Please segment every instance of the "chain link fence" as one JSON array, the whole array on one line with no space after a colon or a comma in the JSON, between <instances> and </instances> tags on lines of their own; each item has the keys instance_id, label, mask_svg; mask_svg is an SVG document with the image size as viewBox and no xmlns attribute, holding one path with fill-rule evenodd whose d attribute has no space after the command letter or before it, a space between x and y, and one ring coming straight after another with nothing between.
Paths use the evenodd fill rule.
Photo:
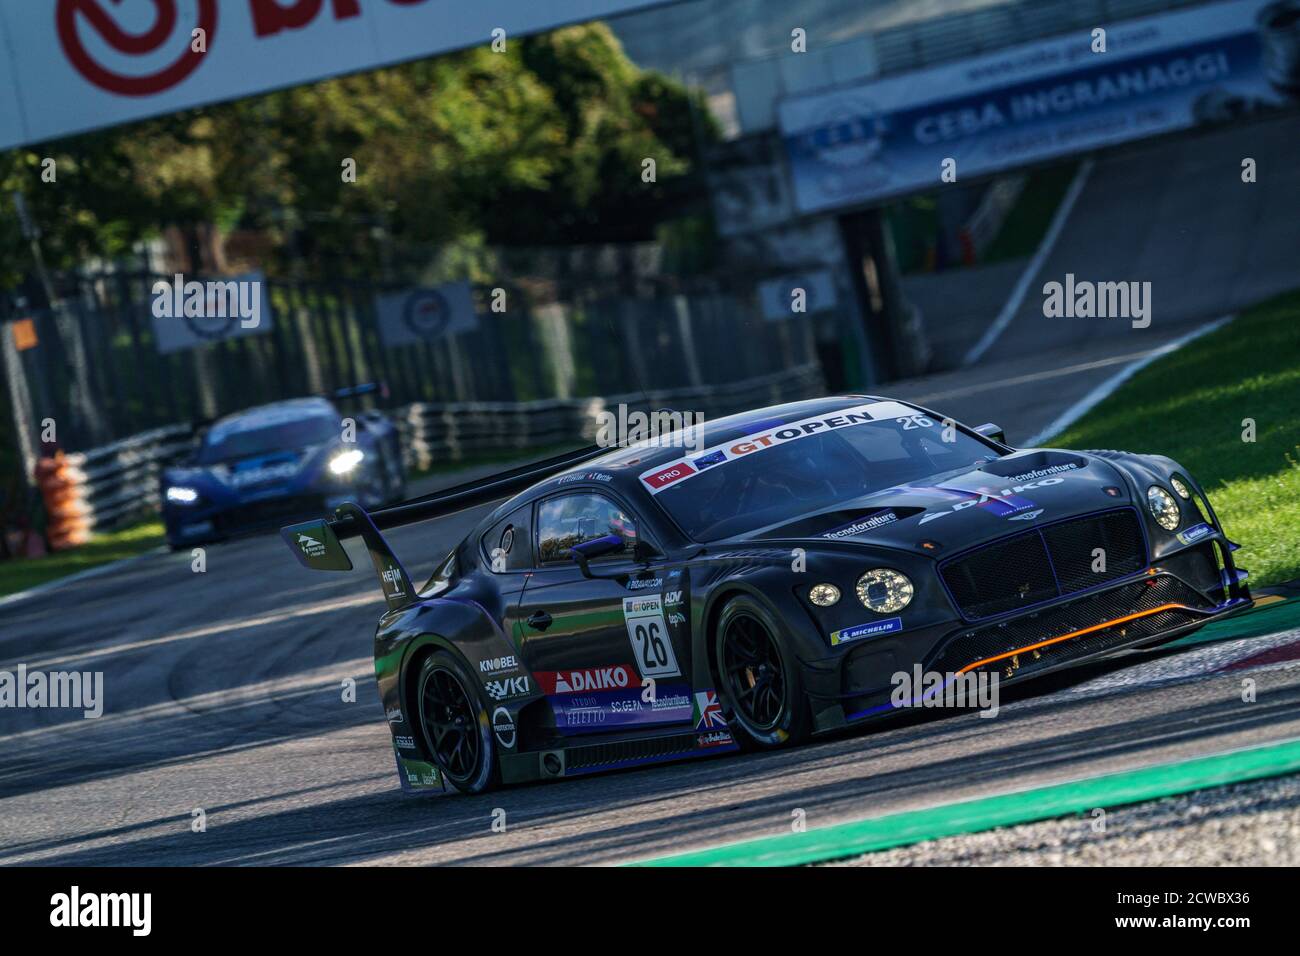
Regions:
<instances>
[{"instance_id":1,"label":"chain link fence","mask_svg":"<svg viewBox=\"0 0 1300 956\"><path fill-rule=\"evenodd\" d=\"M291 397L325 393L361 382L382 381L388 388L388 406L424 402L518 402L719 386L817 362L811 317L799 314L776 322L762 317L753 284L712 282L702 289L638 289L636 295L620 295L598 285L580 290L566 300L541 302L520 287L474 287L477 328L394 347L385 347L376 312L376 297L403 289L372 283L263 279L269 331L165 353L158 350L152 311L154 285L173 278L146 272L117 272L60 280L54 309L22 309L11 300L0 302L0 320L29 320L36 344L17 352L6 334L7 371L23 380L10 397L18 402L17 415L36 426L53 421L59 447L72 451L104 446L144 431L181 422L202 422L247 407Z\"/></svg>"}]
</instances>

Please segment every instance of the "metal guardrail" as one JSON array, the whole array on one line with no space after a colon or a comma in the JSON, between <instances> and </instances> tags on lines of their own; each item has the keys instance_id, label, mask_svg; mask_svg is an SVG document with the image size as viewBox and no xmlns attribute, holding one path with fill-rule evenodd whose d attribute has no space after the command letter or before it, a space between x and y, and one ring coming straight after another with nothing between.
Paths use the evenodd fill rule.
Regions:
<instances>
[{"instance_id":1,"label":"metal guardrail","mask_svg":"<svg viewBox=\"0 0 1300 956\"><path fill-rule=\"evenodd\" d=\"M402 437L404 461L408 470L425 470L440 462L458 461L474 454L516 450L596 438L599 412L622 404L640 409L666 408L715 418L741 410L817 396L825 391L820 365L810 364L722 386L678 389L603 397L513 402L413 403L389 412ZM109 530L158 511L160 475L164 469L182 460L193 447L197 429L191 424L176 424L137 434L105 446L66 456L67 474L76 485L77 509L93 530Z\"/></svg>"},{"instance_id":2,"label":"metal guardrail","mask_svg":"<svg viewBox=\"0 0 1300 956\"><path fill-rule=\"evenodd\" d=\"M403 439L404 457L408 468L423 470L442 460L457 460L471 453L543 446L580 438L588 442L596 440L599 413L622 404L637 408L667 408L713 418L748 408L765 406L821 394L824 388L820 367L812 364L723 386L665 390L596 398L543 400L523 403L476 402L472 403L413 403L394 419Z\"/></svg>"}]
</instances>

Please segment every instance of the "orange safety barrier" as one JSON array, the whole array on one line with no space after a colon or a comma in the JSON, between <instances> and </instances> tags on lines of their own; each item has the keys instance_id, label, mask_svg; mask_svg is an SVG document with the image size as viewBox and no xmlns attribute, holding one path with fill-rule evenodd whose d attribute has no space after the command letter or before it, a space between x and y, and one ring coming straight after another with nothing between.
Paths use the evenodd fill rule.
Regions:
<instances>
[{"instance_id":1,"label":"orange safety barrier","mask_svg":"<svg viewBox=\"0 0 1300 956\"><path fill-rule=\"evenodd\" d=\"M46 537L51 550L64 550L84 544L89 540L91 527L80 475L72 468L63 452L58 450L54 455L41 458L35 466L36 481L41 492L47 515Z\"/></svg>"}]
</instances>

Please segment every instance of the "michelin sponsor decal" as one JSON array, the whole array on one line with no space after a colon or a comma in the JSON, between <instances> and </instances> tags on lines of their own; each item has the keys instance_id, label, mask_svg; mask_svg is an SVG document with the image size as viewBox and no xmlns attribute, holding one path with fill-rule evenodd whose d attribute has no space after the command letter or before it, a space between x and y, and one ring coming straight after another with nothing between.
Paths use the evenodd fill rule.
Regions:
<instances>
[{"instance_id":1,"label":"michelin sponsor decal","mask_svg":"<svg viewBox=\"0 0 1300 956\"><path fill-rule=\"evenodd\" d=\"M724 464L735 459L824 431L893 418L913 418L916 413L914 409L897 402L874 402L844 409L832 414L812 417L746 436L740 440L705 450L701 455L686 457L674 462L648 470L640 475L640 480L652 495L678 482L689 478L712 466Z\"/></svg>"},{"instance_id":2,"label":"michelin sponsor decal","mask_svg":"<svg viewBox=\"0 0 1300 956\"><path fill-rule=\"evenodd\" d=\"M862 639L903 630L901 618L895 617L833 631L830 635L831 646L835 646Z\"/></svg>"},{"instance_id":3,"label":"michelin sponsor decal","mask_svg":"<svg viewBox=\"0 0 1300 956\"><path fill-rule=\"evenodd\" d=\"M1214 533L1214 529L1209 525L1205 523L1201 523L1185 530L1177 534L1178 540L1184 544L1190 544Z\"/></svg>"}]
</instances>

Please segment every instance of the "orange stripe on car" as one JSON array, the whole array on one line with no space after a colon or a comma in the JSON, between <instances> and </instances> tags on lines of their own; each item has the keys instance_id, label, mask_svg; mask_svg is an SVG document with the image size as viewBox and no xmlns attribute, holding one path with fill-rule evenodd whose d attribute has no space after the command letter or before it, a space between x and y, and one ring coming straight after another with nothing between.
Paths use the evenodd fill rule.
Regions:
<instances>
[{"instance_id":1,"label":"orange stripe on car","mask_svg":"<svg viewBox=\"0 0 1300 956\"><path fill-rule=\"evenodd\" d=\"M1167 603L1154 608L1131 614L1075 631L972 663L962 668L957 674L963 674L978 667L1012 657L1090 633L1166 611L1175 609L1190 610L1187 606L1176 603Z\"/></svg>"}]
</instances>

